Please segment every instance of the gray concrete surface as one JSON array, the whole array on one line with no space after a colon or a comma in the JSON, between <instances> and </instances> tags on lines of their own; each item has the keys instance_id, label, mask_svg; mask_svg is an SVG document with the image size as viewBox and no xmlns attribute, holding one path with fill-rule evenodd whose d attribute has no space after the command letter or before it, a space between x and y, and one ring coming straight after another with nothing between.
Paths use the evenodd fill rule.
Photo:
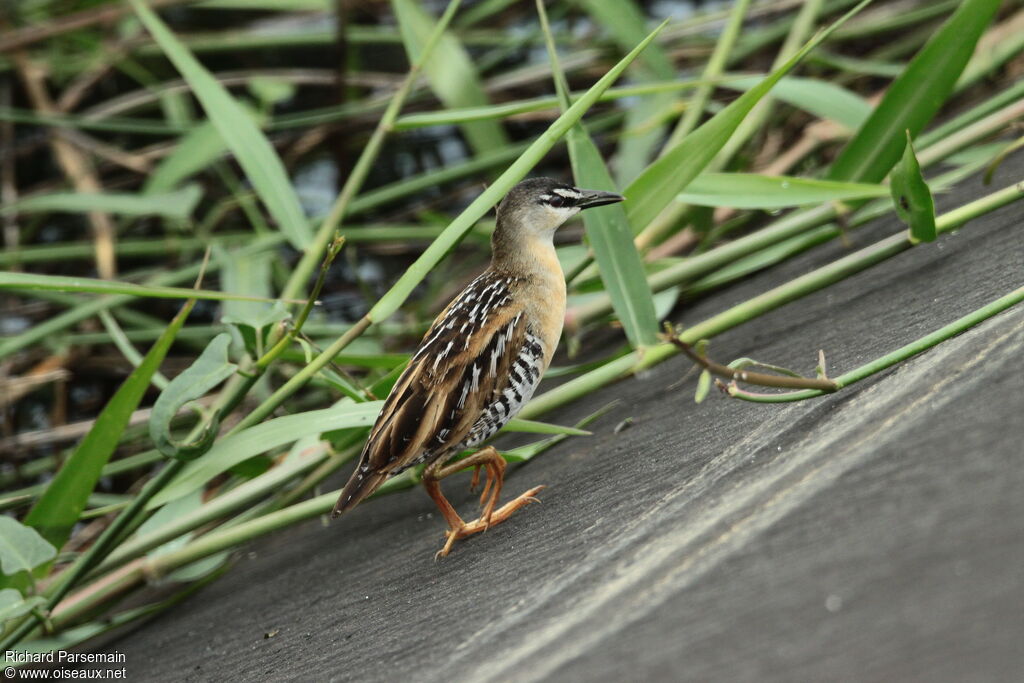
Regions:
<instances>
[{"instance_id":1,"label":"gray concrete surface","mask_svg":"<svg viewBox=\"0 0 1024 683\"><path fill-rule=\"evenodd\" d=\"M1024 679L1024 394L1021 387L1024 310L1018 307L888 372L830 397L796 404L762 406L713 396L699 406L692 402L695 375L677 385L689 366L678 357L646 376L603 389L548 418L567 423L617 398L620 406L593 426L595 436L568 441L516 471L506 480L509 495L545 483L542 501L435 563L443 526L428 498L418 490L367 504L329 527L315 520L251 545L228 575L170 612L104 647L125 652L131 680L418 681L581 681L656 680L791 681L1012 681ZM1024 208L1017 204L724 334L712 342L712 355L725 360L745 355L811 371L818 348L825 348L834 375L877 357L1005 294L1024 283ZM689 324L845 253L834 243L677 310L672 319ZM992 191L973 179L938 199L940 210ZM859 246L901 228L884 220L852 235ZM997 187L1024 176L1024 156L1019 155L997 175ZM460 481L446 487L467 510L471 499ZM613 427L628 416L635 426L615 435Z\"/></svg>"}]
</instances>

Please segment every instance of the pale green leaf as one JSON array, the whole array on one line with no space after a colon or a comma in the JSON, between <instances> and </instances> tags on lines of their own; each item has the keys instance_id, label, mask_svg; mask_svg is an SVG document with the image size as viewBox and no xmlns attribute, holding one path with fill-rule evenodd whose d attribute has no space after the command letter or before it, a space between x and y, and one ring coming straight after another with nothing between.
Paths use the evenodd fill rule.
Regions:
<instances>
[{"instance_id":1,"label":"pale green leaf","mask_svg":"<svg viewBox=\"0 0 1024 683\"><path fill-rule=\"evenodd\" d=\"M190 217L202 194L202 190L198 184L190 184L177 191L143 194L117 193L88 193L64 192L33 196L2 206L0 214L67 212L73 213L102 212L130 216L160 216L182 220Z\"/></svg>"},{"instance_id":2,"label":"pale green leaf","mask_svg":"<svg viewBox=\"0 0 1024 683\"><path fill-rule=\"evenodd\" d=\"M816 180L784 176L771 176L743 173L705 173L696 177L676 199L681 202L703 206L721 206L746 209L773 209L835 201L888 196L889 190L885 185Z\"/></svg>"},{"instance_id":3,"label":"pale green leaf","mask_svg":"<svg viewBox=\"0 0 1024 683\"><path fill-rule=\"evenodd\" d=\"M34 528L5 515L0 515L0 569L7 576L23 571L28 571L56 557L56 548L49 542Z\"/></svg>"}]
</instances>

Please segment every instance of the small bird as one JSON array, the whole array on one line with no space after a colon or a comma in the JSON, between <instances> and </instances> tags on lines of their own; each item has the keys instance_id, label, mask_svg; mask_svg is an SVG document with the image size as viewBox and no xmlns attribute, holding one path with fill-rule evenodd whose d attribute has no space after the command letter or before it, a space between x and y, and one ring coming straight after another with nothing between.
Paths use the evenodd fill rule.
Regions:
<instances>
[{"instance_id":1,"label":"small bird","mask_svg":"<svg viewBox=\"0 0 1024 683\"><path fill-rule=\"evenodd\" d=\"M566 307L566 282L552 242L556 229L581 210L622 201L624 196L608 192L580 189L549 178L534 178L521 181L498 203L490 266L449 303L433 323L391 391L371 431L356 468L341 493L331 516L338 517L372 494L386 479L418 464L426 464L421 481L448 524L445 544L436 556L447 556L454 542L508 519L515 511L534 501L542 486L536 486L495 510L503 484L506 462L493 446L486 446L469 457L447 464L464 449L476 448L502 428L531 398L550 362L561 334ZM466 523L443 495L439 483L444 477L474 467L471 489L475 487L482 467L488 476L480 499L482 510L479 519Z\"/></svg>"}]
</instances>

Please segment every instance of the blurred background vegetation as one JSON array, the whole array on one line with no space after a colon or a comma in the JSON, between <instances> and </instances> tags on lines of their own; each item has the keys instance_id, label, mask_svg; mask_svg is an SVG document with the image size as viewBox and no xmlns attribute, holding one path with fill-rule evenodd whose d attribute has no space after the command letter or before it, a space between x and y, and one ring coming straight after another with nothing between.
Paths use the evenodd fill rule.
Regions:
<instances>
[{"instance_id":1,"label":"blurred background vegetation","mask_svg":"<svg viewBox=\"0 0 1024 683\"><path fill-rule=\"evenodd\" d=\"M659 337L659 323L705 293L828 241L843 240L871 218L896 212L909 230L690 327L680 338L690 345L955 228L1022 195L998 163L1017 147L1024 106L1024 3L1014 0L775 0L720 2L557 0L540 7L532 0L21 0L0 16L0 380L2 484L0 617L6 622L5 645L42 650L71 646L161 610L229 568L231 549L249 539L328 511L336 495L321 483L356 455L382 399L439 308L486 265L493 204L524 175L549 175L587 187L622 191L629 200L564 228L557 239L571 294L563 349L549 375L556 382L523 413L529 419L680 351ZM930 194L985 169L993 194L936 217ZM526 460L581 429L521 420L510 427L533 435L505 457ZM1021 300L1019 290L924 344L836 378L840 388ZM385 492L411 487L417 474L390 481ZM809 398L812 390L763 400Z\"/></svg>"}]
</instances>

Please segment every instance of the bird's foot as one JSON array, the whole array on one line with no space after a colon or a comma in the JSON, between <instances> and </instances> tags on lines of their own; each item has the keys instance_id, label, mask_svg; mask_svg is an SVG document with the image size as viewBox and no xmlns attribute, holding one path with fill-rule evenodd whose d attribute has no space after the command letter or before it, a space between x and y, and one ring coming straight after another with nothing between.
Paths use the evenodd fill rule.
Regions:
<instances>
[{"instance_id":1,"label":"bird's foot","mask_svg":"<svg viewBox=\"0 0 1024 683\"><path fill-rule=\"evenodd\" d=\"M542 485L533 488L505 504L500 509L487 511L479 518L470 522L463 522L460 526L451 528L445 532L446 542L443 548L435 554L435 559L447 556L456 541L486 530L493 526L507 520L513 513L531 503L540 501L535 495L546 487Z\"/></svg>"}]
</instances>

